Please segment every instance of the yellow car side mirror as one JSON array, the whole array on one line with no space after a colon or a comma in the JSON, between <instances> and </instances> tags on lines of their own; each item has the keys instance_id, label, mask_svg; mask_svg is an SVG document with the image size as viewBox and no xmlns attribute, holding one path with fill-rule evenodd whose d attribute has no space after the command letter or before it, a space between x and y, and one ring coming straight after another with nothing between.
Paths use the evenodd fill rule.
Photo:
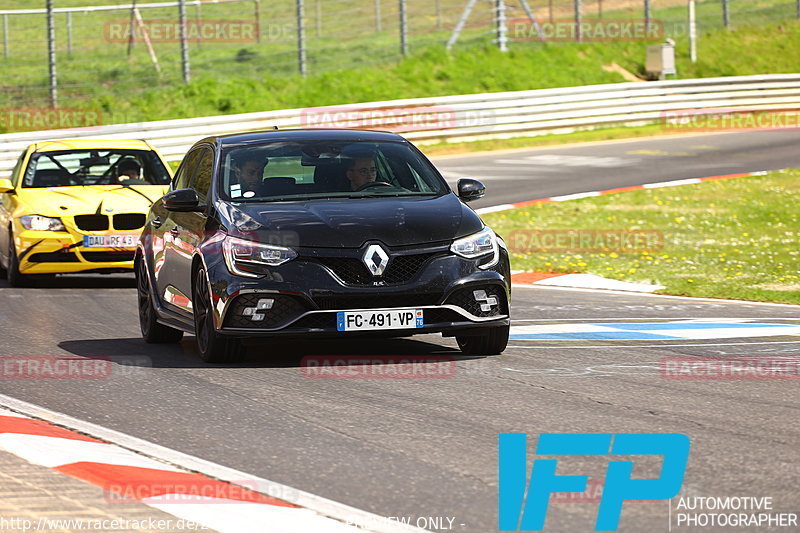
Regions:
<instances>
[{"instance_id":1,"label":"yellow car side mirror","mask_svg":"<svg viewBox=\"0 0 800 533\"><path fill-rule=\"evenodd\" d=\"M0 193L5 193L14 189L14 187L10 179L0 179Z\"/></svg>"}]
</instances>

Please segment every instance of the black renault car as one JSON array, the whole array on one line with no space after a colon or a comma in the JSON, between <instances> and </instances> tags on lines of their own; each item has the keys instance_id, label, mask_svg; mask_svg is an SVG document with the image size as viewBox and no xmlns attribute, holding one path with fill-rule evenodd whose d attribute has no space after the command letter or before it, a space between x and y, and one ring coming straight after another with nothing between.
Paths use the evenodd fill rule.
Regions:
<instances>
[{"instance_id":1,"label":"black renault car","mask_svg":"<svg viewBox=\"0 0 800 533\"><path fill-rule=\"evenodd\" d=\"M242 340L249 337L322 336L345 338L356 335L402 336L437 332L454 338L466 354L499 354L506 348L509 333L510 273L506 244L464 203L482 197L485 189L477 180L461 179L456 196L432 164L408 141L393 133L350 130L291 130L248 133L206 138L196 143L185 156L172 182L169 192L152 206L135 256L141 329L146 342L177 342L185 332L195 333L202 358L209 362L233 362L243 356Z\"/></svg>"}]
</instances>

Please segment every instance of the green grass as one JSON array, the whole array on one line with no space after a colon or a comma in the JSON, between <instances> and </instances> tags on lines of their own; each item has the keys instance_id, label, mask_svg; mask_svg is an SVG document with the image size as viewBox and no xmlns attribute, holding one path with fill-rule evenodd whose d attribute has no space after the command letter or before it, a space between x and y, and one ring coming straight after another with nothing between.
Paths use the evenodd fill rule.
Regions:
<instances>
[{"instance_id":1,"label":"green grass","mask_svg":"<svg viewBox=\"0 0 800 533\"><path fill-rule=\"evenodd\" d=\"M607 249L553 252L512 253L512 268L537 272L590 273L618 280L659 284L667 287L660 293L686 296L725 298L800 304L800 214L796 208L800 203L800 170L772 172L764 176L741 178L668 188L635 191L557 203L538 204L532 207L484 215L483 219L501 235L506 236L511 250L529 247L531 240L521 241L513 237L523 230L624 230L640 232L661 232L664 246L634 250L629 253Z\"/></svg>"},{"instance_id":2,"label":"green grass","mask_svg":"<svg viewBox=\"0 0 800 533\"><path fill-rule=\"evenodd\" d=\"M328 19L319 38L310 29L308 77L296 75L294 40L290 35L256 44L193 43L190 47L194 80L186 86L180 82L178 46L173 43L157 43L156 48L165 73L156 77L144 46L138 42L130 59L125 56L126 45L103 42L102 24L75 15L75 54L67 56L62 30L59 51L60 106L102 112L102 123L134 122L405 98L533 89L620 82L621 75L604 71L602 66L616 63L634 74L643 74L647 42L577 43L515 42L507 54L500 53L489 41L484 29L471 29L451 54L440 45L449 33L433 31L429 17L414 22L410 57L399 61L397 37L390 31L354 38L354 32L341 29ZM778 0L762 0L752 4L753 13L767 13L752 19L767 26L744 26L747 16L736 14L737 30L726 30L709 23L701 27L698 63L689 62L687 41L678 22L685 17L685 7L656 10L653 16L665 20L668 33L673 32L678 42L677 67L681 78L756 74L800 71L800 25ZM14 109L47 105L47 70L41 45L42 29L40 24L19 31L13 28L11 57L0 64L9 75L0 80L0 108ZM262 13L262 20L291 21L291 10L281 3L279 11ZM702 2L703 20L722 20L710 2ZM225 18L213 12L214 5L204 6L204 18ZM27 50L18 50L25 38L40 39ZM0 121L0 132L15 130ZM787 22L774 23L779 16Z\"/></svg>"}]
</instances>

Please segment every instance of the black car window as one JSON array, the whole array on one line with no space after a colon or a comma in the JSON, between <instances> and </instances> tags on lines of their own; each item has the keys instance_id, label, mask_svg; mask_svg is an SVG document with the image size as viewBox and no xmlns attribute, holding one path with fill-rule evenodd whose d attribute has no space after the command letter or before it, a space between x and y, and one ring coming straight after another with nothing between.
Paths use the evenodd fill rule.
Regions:
<instances>
[{"instance_id":1,"label":"black car window","mask_svg":"<svg viewBox=\"0 0 800 533\"><path fill-rule=\"evenodd\" d=\"M189 152L185 157L180 165L176 174L173 180L171 189L174 190L188 188L190 181L194 174L197 167L198 159L202 149L196 149Z\"/></svg>"},{"instance_id":2,"label":"black car window","mask_svg":"<svg viewBox=\"0 0 800 533\"><path fill-rule=\"evenodd\" d=\"M169 173L156 153L150 150L122 149L73 149L36 152L32 154L22 182L22 187L31 188L125 184L132 185L165 185L169 183Z\"/></svg>"},{"instance_id":3,"label":"black car window","mask_svg":"<svg viewBox=\"0 0 800 533\"><path fill-rule=\"evenodd\" d=\"M212 181L213 173L213 150L205 148L200 157L196 174L191 186L197 193L202 203L207 199Z\"/></svg>"},{"instance_id":4,"label":"black car window","mask_svg":"<svg viewBox=\"0 0 800 533\"><path fill-rule=\"evenodd\" d=\"M305 200L327 198L353 198L383 196L441 195L449 192L449 188L429 162L416 150L403 141L361 142L328 140L324 141L296 141L288 142L284 140L233 146L223 152L219 166L220 198L236 201L256 201Z\"/></svg>"}]
</instances>

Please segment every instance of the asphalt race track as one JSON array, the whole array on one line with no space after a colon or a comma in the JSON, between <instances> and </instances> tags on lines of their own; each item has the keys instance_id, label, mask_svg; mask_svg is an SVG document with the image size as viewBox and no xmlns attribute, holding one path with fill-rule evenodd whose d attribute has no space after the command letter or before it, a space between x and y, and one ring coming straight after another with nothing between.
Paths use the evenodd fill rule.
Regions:
<instances>
[{"instance_id":1,"label":"asphalt race track","mask_svg":"<svg viewBox=\"0 0 800 533\"><path fill-rule=\"evenodd\" d=\"M728 357L800 359L800 314L798 307L547 288L514 289L512 341L502 357L462 358L453 340L433 335L404 339L277 343L251 346L247 362L230 367L201 363L190 336L177 345L146 345L140 338L132 276L64 276L30 289L14 289L0 281L0 353L6 356L68 356L107 357L113 362L111 376L101 379L1 379L0 393L383 516L404 517L414 524L421 517L453 518L452 531L484 532L497 531L497 433L529 433L528 454L532 458L534 436L549 432L622 433L628 432L685 433L693 445L681 495L773 497L774 511L797 511L797 481L800 477L800 429L796 379L674 379L664 370L671 358ZM440 161L448 179L463 168L466 177L487 177L489 193L481 206L671 179L800 166L797 132L762 132L531 150ZM311 377L302 367L304 356L357 356L363 359L378 356L434 356L444 370L439 376L408 379L364 377L357 379ZM626 502L619 531L691 531L676 524L674 502ZM597 501L553 501L545 531L593 531ZM636 165L557 168L556 163L494 171L492 160L547 155L637 159ZM560 463L559 474L589 475L591 480L602 480L608 457L575 456ZM646 479L658 476L661 460L636 458L635 474ZM674 154L701 145L719 147L702 151L704 157ZM632 151L659 149L672 155L625 155Z\"/></svg>"},{"instance_id":2,"label":"asphalt race track","mask_svg":"<svg viewBox=\"0 0 800 533\"><path fill-rule=\"evenodd\" d=\"M752 319L755 323L787 324L795 335L691 340L572 340L580 335L545 335L543 340L513 340L503 357L461 358L453 342L433 335L409 340L294 343L252 349L247 363L229 368L200 363L191 338L176 346L148 346L140 341L133 288L104 288L89 292L81 288L3 289L4 320L25 321L27 327L8 329L1 340L4 354L106 356L114 362L110 378L73 380L4 380L5 394L224 465L387 516L455 517L456 531L483 532L496 530L497 434L503 432L679 432L691 436L693 448L683 490L706 496L773 496L777 509L796 502L796 481L800 475L796 381L764 380L701 381L663 379L660 364L663 358L707 356L800 357L800 317L794 308L786 307L536 288L517 289L514 300L514 326L660 322L670 319ZM445 377L410 379L311 379L299 368L303 355L385 355L401 356L435 354L457 361ZM668 520L666 502L626 504L622 521L622 531L666 531ZM592 530L596 503L564 503L549 514L547 531ZM583 458L569 462L565 473L601 475L604 464ZM644 464L643 476L656 476L658 466Z\"/></svg>"},{"instance_id":3,"label":"asphalt race track","mask_svg":"<svg viewBox=\"0 0 800 533\"><path fill-rule=\"evenodd\" d=\"M524 149L501 152L446 156L432 159L453 187L460 176L481 179L487 187L486 197L471 204L478 208L541 198L683 179L800 167L800 130L760 131L684 136L672 136L641 140L630 140Z\"/></svg>"}]
</instances>

